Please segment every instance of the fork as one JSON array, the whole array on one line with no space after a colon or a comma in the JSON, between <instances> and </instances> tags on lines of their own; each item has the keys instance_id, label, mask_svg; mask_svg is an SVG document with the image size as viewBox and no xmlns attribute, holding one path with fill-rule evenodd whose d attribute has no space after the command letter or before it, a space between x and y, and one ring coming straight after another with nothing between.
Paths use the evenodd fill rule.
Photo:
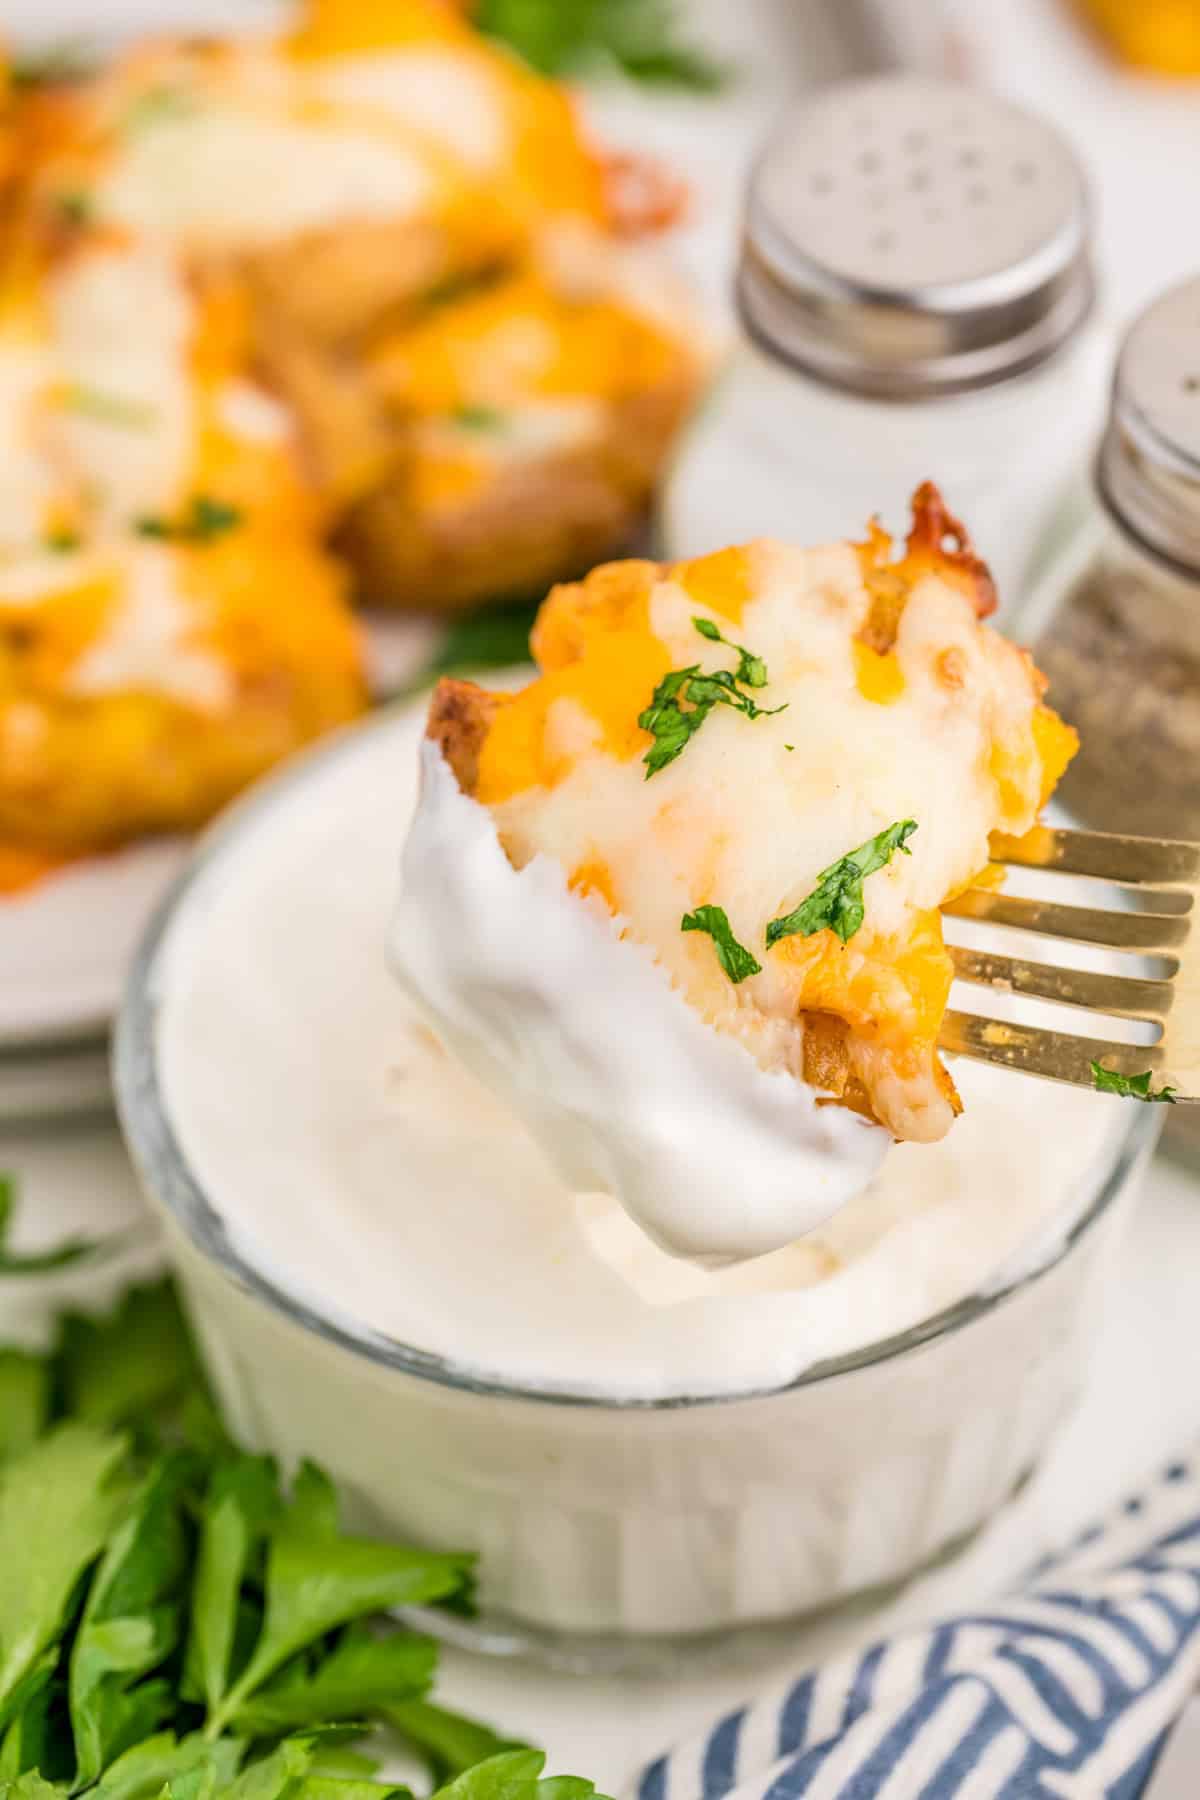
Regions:
<instances>
[{"instance_id":1,"label":"fork","mask_svg":"<svg viewBox=\"0 0 1200 1800\"><path fill-rule=\"evenodd\" d=\"M1129 909L1066 903L973 886L942 907L946 916L1101 949L1116 966L1113 971L1063 967L1048 961L951 944L957 979L1016 997L1013 1019L1001 1019L952 1010L945 1015L940 1041L942 1049L1008 1068L1085 1086L1097 1086L1093 1063L1114 1074L1135 1077L1148 1071L1181 1102L1200 1101L1200 931L1194 930L1200 886L1200 844L1039 826L1022 837L993 839L993 860L1005 865L1097 880L1124 892ZM1155 1029L1156 1042L1130 1043L1021 1023L1019 1001L1041 1001ZM1154 958L1162 972L1153 978L1137 970L1136 959Z\"/></svg>"}]
</instances>

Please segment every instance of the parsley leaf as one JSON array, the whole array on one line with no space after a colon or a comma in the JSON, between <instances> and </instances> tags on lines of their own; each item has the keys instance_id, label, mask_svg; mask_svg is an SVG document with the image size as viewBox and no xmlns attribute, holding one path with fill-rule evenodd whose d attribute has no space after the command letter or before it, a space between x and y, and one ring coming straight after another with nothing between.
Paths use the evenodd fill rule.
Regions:
<instances>
[{"instance_id":1,"label":"parsley leaf","mask_svg":"<svg viewBox=\"0 0 1200 1800\"><path fill-rule=\"evenodd\" d=\"M893 824L822 872L812 893L793 912L770 921L765 932L768 949L785 937L796 934L808 936L824 928L832 929L844 945L862 925L865 911L863 884L865 877L885 867L898 849L910 854L906 847L907 839L918 829L915 820L905 820Z\"/></svg>"},{"instance_id":2,"label":"parsley leaf","mask_svg":"<svg viewBox=\"0 0 1200 1800\"><path fill-rule=\"evenodd\" d=\"M116 392L80 383L71 383L62 391L61 404L65 409L100 422L130 429L143 430L154 424L159 410L151 404Z\"/></svg>"},{"instance_id":3,"label":"parsley leaf","mask_svg":"<svg viewBox=\"0 0 1200 1800\"><path fill-rule=\"evenodd\" d=\"M129 1493L123 1470L128 1445L125 1437L76 1421L61 1425L0 1467L0 1708L2 1727L52 1675L58 1661L56 1644L79 1579L100 1552L123 1510Z\"/></svg>"},{"instance_id":4,"label":"parsley leaf","mask_svg":"<svg viewBox=\"0 0 1200 1800\"><path fill-rule=\"evenodd\" d=\"M491 406L465 404L456 408L451 416L454 423L463 429L475 432L488 433L501 431L507 423L507 415L502 411Z\"/></svg>"},{"instance_id":5,"label":"parsley leaf","mask_svg":"<svg viewBox=\"0 0 1200 1800\"><path fill-rule=\"evenodd\" d=\"M10 65L9 76L13 86L19 91L84 80L97 71L100 63L94 47L85 42L67 40L53 44L40 51L15 58Z\"/></svg>"},{"instance_id":6,"label":"parsley leaf","mask_svg":"<svg viewBox=\"0 0 1200 1800\"><path fill-rule=\"evenodd\" d=\"M271 1458L239 1455L217 1463L205 1491L193 1585L191 1627L186 1666L190 1684L209 1710L215 1710L227 1690L236 1635L240 1592L254 1550L278 1514L281 1504L277 1472Z\"/></svg>"},{"instance_id":7,"label":"parsley leaf","mask_svg":"<svg viewBox=\"0 0 1200 1800\"><path fill-rule=\"evenodd\" d=\"M135 532L144 537L193 543L208 543L241 524L244 516L239 508L206 495L196 495L180 518L170 520L158 515L144 515L135 521Z\"/></svg>"},{"instance_id":8,"label":"parsley leaf","mask_svg":"<svg viewBox=\"0 0 1200 1800\"><path fill-rule=\"evenodd\" d=\"M182 1514L182 1491L190 1473L190 1458L179 1452L162 1457L152 1466L123 1521L110 1540L91 1587L70 1658L70 1711L78 1761L76 1785L90 1785L119 1752L157 1730L174 1709L169 1689L160 1681L133 1687L140 1678L159 1666L173 1649L180 1634L181 1586L187 1551Z\"/></svg>"},{"instance_id":9,"label":"parsley leaf","mask_svg":"<svg viewBox=\"0 0 1200 1800\"><path fill-rule=\"evenodd\" d=\"M94 202L92 197L86 190L78 189L61 191L56 197L54 203L61 224L74 229L80 229L91 223L94 211Z\"/></svg>"},{"instance_id":10,"label":"parsley leaf","mask_svg":"<svg viewBox=\"0 0 1200 1800\"><path fill-rule=\"evenodd\" d=\"M1157 1090L1151 1090L1152 1072L1148 1071L1132 1076L1126 1076L1106 1069L1096 1060L1089 1064L1095 1090L1139 1099L1143 1101L1176 1104L1176 1088L1167 1084Z\"/></svg>"},{"instance_id":11,"label":"parsley leaf","mask_svg":"<svg viewBox=\"0 0 1200 1800\"><path fill-rule=\"evenodd\" d=\"M193 1346L172 1283L164 1281L129 1289L114 1313L102 1318L71 1314L63 1317L56 1374L67 1407L74 1416L98 1425L130 1427L142 1435L153 1435L160 1423L178 1410L185 1396L204 1389Z\"/></svg>"},{"instance_id":12,"label":"parsley leaf","mask_svg":"<svg viewBox=\"0 0 1200 1800\"><path fill-rule=\"evenodd\" d=\"M167 1790L174 1799L194 1791L184 1784L192 1774L200 1778L195 1791L204 1795L203 1779L212 1773L214 1794L226 1794L241 1762L244 1746L232 1739L209 1745L196 1733L177 1740L172 1732L163 1732L145 1740L118 1758L108 1769L93 1792L92 1800L153 1800Z\"/></svg>"},{"instance_id":13,"label":"parsley leaf","mask_svg":"<svg viewBox=\"0 0 1200 1800\"><path fill-rule=\"evenodd\" d=\"M197 98L185 88L160 84L146 88L132 99L121 122L126 130L138 131L161 124L192 116L197 110Z\"/></svg>"},{"instance_id":14,"label":"parsley leaf","mask_svg":"<svg viewBox=\"0 0 1200 1800\"><path fill-rule=\"evenodd\" d=\"M209 1717L207 1733L214 1737L245 1708L253 1695L293 1656L334 1629L366 1614L452 1597L468 1583L474 1563L472 1556L432 1552L337 1535L333 1488L321 1471L306 1463L298 1479L296 1496L270 1533L267 1548L264 1615L260 1634L246 1667Z\"/></svg>"},{"instance_id":15,"label":"parsley leaf","mask_svg":"<svg viewBox=\"0 0 1200 1800\"><path fill-rule=\"evenodd\" d=\"M94 1254L99 1241L80 1237L68 1239L44 1251L20 1253L8 1249L7 1239L16 1203L16 1182L10 1174L0 1174L0 1276L40 1274L64 1268Z\"/></svg>"},{"instance_id":16,"label":"parsley leaf","mask_svg":"<svg viewBox=\"0 0 1200 1800\"><path fill-rule=\"evenodd\" d=\"M3 1800L57 1800L70 1794L70 1790L67 1786L46 1782L35 1770L29 1769L11 1783L6 1783L0 1790Z\"/></svg>"},{"instance_id":17,"label":"parsley leaf","mask_svg":"<svg viewBox=\"0 0 1200 1800\"><path fill-rule=\"evenodd\" d=\"M643 759L648 779L676 759L716 705L730 705L751 720L785 711L787 705L769 709L758 706L744 688L762 689L768 680L765 662L741 646L729 643L712 621L696 616L692 622L700 635L738 651L738 670L704 673L698 664L667 673L655 688L650 705L638 716L638 725L656 740ZM688 711L684 711L682 702L687 701Z\"/></svg>"},{"instance_id":18,"label":"parsley leaf","mask_svg":"<svg viewBox=\"0 0 1200 1800\"><path fill-rule=\"evenodd\" d=\"M384 1709L384 1717L401 1738L425 1760L435 1781L447 1781L497 1753L530 1747L511 1739L503 1738L487 1725L424 1700L418 1699L392 1704Z\"/></svg>"},{"instance_id":19,"label":"parsley leaf","mask_svg":"<svg viewBox=\"0 0 1200 1800\"><path fill-rule=\"evenodd\" d=\"M714 905L704 905L683 916L680 929L684 932L698 931L706 933L713 939L718 961L731 982L736 985L748 977L761 972L761 966L751 953L735 937L724 909Z\"/></svg>"},{"instance_id":20,"label":"parsley leaf","mask_svg":"<svg viewBox=\"0 0 1200 1800\"><path fill-rule=\"evenodd\" d=\"M766 685L767 675L765 662L742 646L732 642L724 637L713 621L698 616L693 618L692 624L700 634L711 641L721 643L737 651L739 655L739 666L733 677L735 681L754 688L760 688Z\"/></svg>"},{"instance_id":21,"label":"parsley leaf","mask_svg":"<svg viewBox=\"0 0 1200 1800\"><path fill-rule=\"evenodd\" d=\"M638 727L651 733L656 742L643 758L647 771L647 779L666 766L678 756L711 711L713 702L695 704L690 711L684 712L679 702L681 692L695 675L699 675L699 664L687 668L670 672L662 678L653 693L650 705L638 717Z\"/></svg>"},{"instance_id":22,"label":"parsley leaf","mask_svg":"<svg viewBox=\"0 0 1200 1800\"><path fill-rule=\"evenodd\" d=\"M727 70L676 38L676 8L667 0L480 0L474 20L483 33L506 44L541 73L563 76L616 69L630 79L648 84L669 85L708 93L720 89L728 78Z\"/></svg>"},{"instance_id":23,"label":"parsley leaf","mask_svg":"<svg viewBox=\"0 0 1200 1800\"><path fill-rule=\"evenodd\" d=\"M539 1780L546 1759L541 1752L533 1750L516 1750L497 1755L467 1770L448 1785L438 1790L435 1800L594 1800L602 1800L591 1782L568 1776Z\"/></svg>"},{"instance_id":24,"label":"parsley leaf","mask_svg":"<svg viewBox=\"0 0 1200 1800\"><path fill-rule=\"evenodd\" d=\"M79 549L82 544L82 538L78 532L66 527L57 527L47 532L43 540L44 546L47 550L57 553L68 553Z\"/></svg>"},{"instance_id":25,"label":"parsley leaf","mask_svg":"<svg viewBox=\"0 0 1200 1800\"><path fill-rule=\"evenodd\" d=\"M52 1372L48 1358L16 1349L0 1350L0 1458L30 1445L46 1426L50 1414Z\"/></svg>"},{"instance_id":26,"label":"parsley leaf","mask_svg":"<svg viewBox=\"0 0 1200 1800\"><path fill-rule=\"evenodd\" d=\"M451 622L445 638L428 671L429 678L452 673L524 664L531 661L530 636L540 605L538 601L520 600L505 605L485 607Z\"/></svg>"},{"instance_id":27,"label":"parsley leaf","mask_svg":"<svg viewBox=\"0 0 1200 1800\"><path fill-rule=\"evenodd\" d=\"M377 1637L358 1626L347 1630L325 1660L310 1674L298 1667L264 1687L234 1718L233 1729L239 1735L269 1737L305 1726L372 1716L394 1703L423 1696L431 1684L438 1654L433 1639L406 1632Z\"/></svg>"}]
</instances>

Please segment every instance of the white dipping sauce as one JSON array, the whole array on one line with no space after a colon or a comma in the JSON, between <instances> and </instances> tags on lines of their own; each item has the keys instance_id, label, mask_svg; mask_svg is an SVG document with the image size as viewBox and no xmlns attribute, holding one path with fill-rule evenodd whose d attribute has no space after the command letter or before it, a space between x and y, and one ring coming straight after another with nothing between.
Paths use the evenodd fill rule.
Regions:
<instances>
[{"instance_id":1,"label":"white dipping sauce","mask_svg":"<svg viewBox=\"0 0 1200 1800\"><path fill-rule=\"evenodd\" d=\"M243 1256L306 1303L345 1326L373 1328L471 1371L527 1386L626 1397L732 1394L782 1384L816 1362L880 1340L995 1282L1007 1266L1035 1263L1061 1241L1128 1123L1125 1108L1098 1096L959 1063L955 1069L967 1110L943 1142L892 1148L874 1182L816 1234L754 1261L712 1273L664 1255L607 1196L570 1192L517 1121L442 1049L384 966L401 843L415 800L423 706L358 735L274 796L201 877L171 931L160 988L159 1049L166 1104L185 1156Z\"/></svg>"}]
</instances>

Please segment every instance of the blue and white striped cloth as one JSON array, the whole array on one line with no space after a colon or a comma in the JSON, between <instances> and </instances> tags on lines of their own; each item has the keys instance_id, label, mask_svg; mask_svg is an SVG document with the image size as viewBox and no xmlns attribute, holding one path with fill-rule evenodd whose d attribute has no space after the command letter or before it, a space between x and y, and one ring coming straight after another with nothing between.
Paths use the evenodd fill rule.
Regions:
<instances>
[{"instance_id":1,"label":"blue and white striped cloth","mask_svg":"<svg viewBox=\"0 0 1200 1800\"><path fill-rule=\"evenodd\" d=\"M1041 1800L1132 1800L1142 1794L1165 1735L1200 1676L1200 1457L1171 1465L1152 1485L1035 1572L1025 1589L971 1615L911 1631L793 1677L649 1766L634 1786L634 1800Z\"/></svg>"}]
</instances>

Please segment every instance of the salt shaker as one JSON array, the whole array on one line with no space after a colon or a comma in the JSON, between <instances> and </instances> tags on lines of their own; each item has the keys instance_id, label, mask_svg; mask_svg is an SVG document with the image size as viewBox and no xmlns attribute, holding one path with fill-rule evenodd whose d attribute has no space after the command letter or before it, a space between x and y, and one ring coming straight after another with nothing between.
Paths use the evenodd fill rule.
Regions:
<instances>
[{"instance_id":1,"label":"salt shaker","mask_svg":"<svg viewBox=\"0 0 1200 1800\"><path fill-rule=\"evenodd\" d=\"M659 507L659 546L668 557L684 557L767 533L806 544L859 535L875 511L894 529L904 528L910 491L925 477L936 479L994 570L1002 601L1019 589L1100 425L1112 347L1096 322L1087 189L1071 149L1047 122L982 91L939 77L902 73L836 83L795 101L750 176L736 281L744 340L679 449Z\"/></svg>"}]
</instances>

